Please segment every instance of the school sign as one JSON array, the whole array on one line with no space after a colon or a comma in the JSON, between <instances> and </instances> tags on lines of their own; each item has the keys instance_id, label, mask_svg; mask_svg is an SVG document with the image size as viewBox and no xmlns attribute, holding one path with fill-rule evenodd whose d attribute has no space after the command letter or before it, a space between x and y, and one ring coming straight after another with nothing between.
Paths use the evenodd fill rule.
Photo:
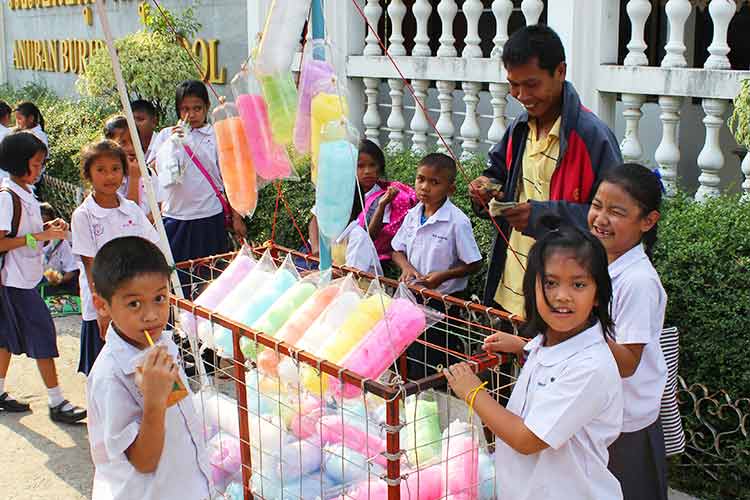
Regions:
<instances>
[{"instance_id":1,"label":"school sign","mask_svg":"<svg viewBox=\"0 0 750 500\"><path fill-rule=\"evenodd\" d=\"M33 82L47 86L63 96L75 94L75 82L78 75L84 72L89 58L94 52L105 49L102 33L95 12L94 0L3 0L0 16L0 51L3 55L0 65L0 82L18 86ZM201 64L203 77L219 87L225 85L247 55L247 31L246 0L216 0L195 5L196 17L203 27L195 38L182 42ZM151 2L131 0L104 0L114 36L121 37L143 28L143 20L148 10L155 8ZM179 0L165 0L159 4L177 13L190 4Z\"/></svg>"}]
</instances>

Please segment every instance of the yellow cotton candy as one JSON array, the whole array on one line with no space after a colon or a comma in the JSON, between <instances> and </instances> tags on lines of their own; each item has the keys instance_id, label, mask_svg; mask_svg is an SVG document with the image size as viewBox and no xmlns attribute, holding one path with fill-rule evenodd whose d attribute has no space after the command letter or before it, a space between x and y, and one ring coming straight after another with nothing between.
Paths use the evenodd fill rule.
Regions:
<instances>
[{"instance_id":1,"label":"yellow cotton candy","mask_svg":"<svg viewBox=\"0 0 750 500\"><path fill-rule=\"evenodd\" d=\"M311 178L314 183L317 181L317 173L318 157L320 148L322 127L327 123L345 118L348 114L348 105L345 98L338 95L323 92L316 95L311 102L311 159L312 163Z\"/></svg>"},{"instance_id":2,"label":"yellow cotton candy","mask_svg":"<svg viewBox=\"0 0 750 500\"><path fill-rule=\"evenodd\" d=\"M384 316L385 311L391 302L391 298L384 294L375 294L361 301L349 315L342 325L321 348L319 358L339 365L346 356ZM315 394L325 393L328 385L327 377L320 378L316 370L304 369L302 376L302 383L309 391Z\"/></svg>"}]
</instances>

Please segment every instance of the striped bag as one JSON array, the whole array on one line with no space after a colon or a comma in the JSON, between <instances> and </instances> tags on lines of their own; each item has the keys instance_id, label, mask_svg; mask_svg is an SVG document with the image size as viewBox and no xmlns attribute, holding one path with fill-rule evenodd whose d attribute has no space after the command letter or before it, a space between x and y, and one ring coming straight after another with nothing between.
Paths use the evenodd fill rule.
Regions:
<instances>
[{"instance_id":1,"label":"striped bag","mask_svg":"<svg viewBox=\"0 0 750 500\"><path fill-rule=\"evenodd\" d=\"M667 367L667 379L664 393L662 397L660 415L664 436L666 456L670 456L683 453L685 449L685 437L676 395L679 352L679 333L676 327L664 328L659 339Z\"/></svg>"}]
</instances>

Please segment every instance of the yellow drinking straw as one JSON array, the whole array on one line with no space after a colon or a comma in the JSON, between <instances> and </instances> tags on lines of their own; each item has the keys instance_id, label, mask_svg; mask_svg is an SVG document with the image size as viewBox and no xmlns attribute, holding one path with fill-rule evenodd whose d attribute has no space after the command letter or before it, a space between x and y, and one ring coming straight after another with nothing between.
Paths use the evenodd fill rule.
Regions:
<instances>
[{"instance_id":1,"label":"yellow drinking straw","mask_svg":"<svg viewBox=\"0 0 750 500\"><path fill-rule=\"evenodd\" d=\"M152 348L154 345L154 343L150 335L147 330L144 330L144 333L149 344Z\"/></svg>"}]
</instances>

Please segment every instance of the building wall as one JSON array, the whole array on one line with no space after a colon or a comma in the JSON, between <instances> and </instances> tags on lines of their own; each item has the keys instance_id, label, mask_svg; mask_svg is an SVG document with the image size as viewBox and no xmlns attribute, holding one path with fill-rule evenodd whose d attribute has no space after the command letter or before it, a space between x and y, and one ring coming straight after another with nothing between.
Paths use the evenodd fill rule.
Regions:
<instances>
[{"instance_id":1,"label":"building wall","mask_svg":"<svg viewBox=\"0 0 750 500\"><path fill-rule=\"evenodd\" d=\"M32 82L44 84L61 95L74 95L76 79L90 52L102 47L103 35L92 0L2 0L2 39L0 49L4 48L0 81L17 86ZM247 0L213 0L196 5L196 17L203 25L195 40L191 40L191 47L198 60L209 63L211 81L222 90L232 77L248 53ZM154 9L153 3L133 0L110 0L105 3L115 39L143 28L142 15L144 7ZM160 5L178 12L190 4L182 0L163 0Z\"/></svg>"}]
</instances>

